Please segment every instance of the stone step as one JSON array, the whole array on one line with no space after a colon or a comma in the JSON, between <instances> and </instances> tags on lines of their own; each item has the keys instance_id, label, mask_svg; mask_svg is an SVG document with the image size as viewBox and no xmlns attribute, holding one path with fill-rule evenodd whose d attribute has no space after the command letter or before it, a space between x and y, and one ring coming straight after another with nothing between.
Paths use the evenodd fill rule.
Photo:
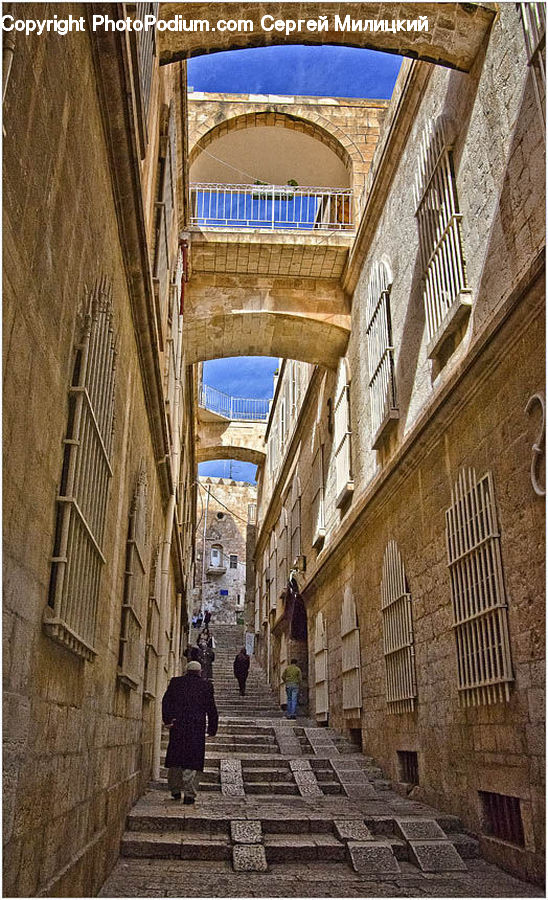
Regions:
<instances>
[{"instance_id":1,"label":"stone step","mask_svg":"<svg viewBox=\"0 0 548 900\"><path fill-rule=\"evenodd\" d=\"M267 862L279 862L320 860L324 862L341 862L346 860L346 846L331 834L290 834L264 835L264 842Z\"/></svg>"},{"instance_id":2,"label":"stone step","mask_svg":"<svg viewBox=\"0 0 548 900\"><path fill-rule=\"evenodd\" d=\"M206 860L214 861L230 859L232 855L231 843L228 837L221 834L212 834L208 832L177 832L173 831L161 832L157 831L145 832L129 831L123 835L121 845L121 856L128 858L152 858Z\"/></svg>"}]
</instances>

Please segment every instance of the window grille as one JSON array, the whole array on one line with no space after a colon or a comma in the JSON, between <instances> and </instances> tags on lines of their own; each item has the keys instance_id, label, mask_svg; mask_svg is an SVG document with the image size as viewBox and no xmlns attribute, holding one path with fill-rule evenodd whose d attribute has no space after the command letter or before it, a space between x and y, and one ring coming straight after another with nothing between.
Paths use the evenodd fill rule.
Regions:
<instances>
[{"instance_id":1,"label":"window grille","mask_svg":"<svg viewBox=\"0 0 548 900\"><path fill-rule=\"evenodd\" d=\"M322 612L319 612L316 617L315 630L315 716L318 721L327 721L329 706L328 675L328 662L327 633L326 626Z\"/></svg>"},{"instance_id":2,"label":"window grille","mask_svg":"<svg viewBox=\"0 0 548 900\"><path fill-rule=\"evenodd\" d=\"M397 751L400 773L400 780L408 784L416 785L419 784L418 755L416 751Z\"/></svg>"},{"instance_id":3,"label":"window grille","mask_svg":"<svg viewBox=\"0 0 548 900\"><path fill-rule=\"evenodd\" d=\"M285 689L285 684L282 680L282 674L289 663L289 659L286 633L282 633L281 637L280 652L280 665L279 676L280 680L279 685L279 699L280 705L285 705L287 702L287 697Z\"/></svg>"},{"instance_id":4,"label":"window grille","mask_svg":"<svg viewBox=\"0 0 548 900\"><path fill-rule=\"evenodd\" d=\"M367 327L369 378L373 448L377 449L381 433L389 420L398 417L396 394L390 302L390 290L392 282L392 277L385 262L374 262L370 276L368 288Z\"/></svg>"},{"instance_id":5,"label":"window grille","mask_svg":"<svg viewBox=\"0 0 548 900\"><path fill-rule=\"evenodd\" d=\"M429 344L429 356L434 356L450 331L457 328L470 306L469 289L467 285L465 260L462 247L461 222L449 135L449 125L443 116L435 120L430 120L423 132L420 144L418 170L415 182L415 198L424 283L423 297L426 315Z\"/></svg>"},{"instance_id":6,"label":"window grille","mask_svg":"<svg viewBox=\"0 0 548 900\"><path fill-rule=\"evenodd\" d=\"M237 569L238 562L238 558L237 555L230 555L230 562L229 564L231 569Z\"/></svg>"},{"instance_id":7,"label":"window grille","mask_svg":"<svg viewBox=\"0 0 548 900\"><path fill-rule=\"evenodd\" d=\"M383 631L383 642L386 677L386 690L387 704L391 713L413 712L417 693L416 684L411 597L407 589L405 573L402 558L395 541L389 541L384 555L381 588L381 600Z\"/></svg>"},{"instance_id":8,"label":"window grille","mask_svg":"<svg viewBox=\"0 0 548 900\"><path fill-rule=\"evenodd\" d=\"M286 402L284 397L280 402L279 425L279 436L280 458L283 456L287 431L286 408Z\"/></svg>"},{"instance_id":9,"label":"window grille","mask_svg":"<svg viewBox=\"0 0 548 900\"><path fill-rule=\"evenodd\" d=\"M312 501L311 508L312 512L313 538L312 542L313 546L318 547L323 542L326 533L325 524L324 481L324 470L323 459L324 445L320 444L317 448L313 458L311 475L312 491Z\"/></svg>"},{"instance_id":10,"label":"window grille","mask_svg":"<svg viewBox=\"0 0 548 900\"><path fill-rule=\"evenodd\" d=\"M480 791L479 794L482 805L483 817L483 826L484 832L502 840L521 847L525 846L525 842L521 812L520 799L516 797L489 792Z\"/></svg>"},{"instance_id":11,"label":"window grille","mask_svg":"<svg viewBox=\"0 0 548 900\"><path fill-rule=\"evenodd\" d=\"M255 634L258 634L260 630L260 581L258 573L257 572L255 583L255 588L254 601L255 605L254 612L254 628Z\"/></svg>"},{"instance_id":12,"label":"window grille","mask_svg":"<svg viewBox=\"0 0 548 900\"><path fill-rule=\"evenodd\" d=\"M278 566L277 589L277 596L279 602L282 591L286 588L288 581L288 567L287 563L288 549L288 516L286 508L282 508L280 515L278 526L278 540L277 544L278 550Z\"/></svg>"},{"instance_id":13,"label":"window grille","mask_svg":"<svg viewBox=\"0 0 548 900\"><path fill-rule=\"evenodd\" d=\"M341 507L354 488L351 463L351 434L349 376L346 360L342 359L339 365L335 398L335 411L334 420L335 432L334 441L336 472L336 506Z\"/></svg>"},{"instance_id":14,"label":"window grille","mask_svg":"<svg viewBox=\"0 0 548 900\"><path fill-rule=\"evenodd\" d=\"M343 695L343 713L346 718L359 718L361 714L361 666L360 639L355 601L351 591L347 588L344 595L341 617L342 663Z\"/></svg>"},{"instance_id":15,"label":"window grille","mask_svg":"<svg viewBox=\"0 0 548 900\"><path fill-rule=\"evenodd\" d=\"M299 477L296 473L293 478L291 496L291 562L294 563L295 559L301 555L301 489Z\"/></svg>"},{"instance_id":16,"label":"window grille","mask_svg":"<svg viewBox=\"0 0 548 900\"><path fill-rule=\"evenodd\" d=\"M263 552L262 567L261 592L261 621L264 625L268 623L268 583L269 579L268 574L268 560L267 551Z\"/></svg>"},{"instance_id":17,"label":"window grille","mask_svg":"<svg viewBox=\"0 0 548 900\"><path fill-rule=\"evenodd\" d=\"M507 606L503 576L501 552L492 478L491 472L477 480L474 470L462 471L452 493L451 506L446 512L446 538L451 587L458 668L458 685L460 704L466 707L509 700L510 684L513 680L508 625Z\"/></svg>"},{"instance_id":18,"label":"window grille","mask_svg":"<svg viewBox=\"0 0 548 900\"><path fill-rule=\"evenodd\" d=\"M210 567L215 568L221 568L223 565L223 549L222 545L218 544L213 544L210 549Z\"/></svg>"},{"instance_id":19,"label":"window grille","mask_svg":"<svg viewBox=\"0 0 548 900\"><path fill-rule=\"evenodd\" d=\"M150 592L148 600L147 630L145 656L144 693L146 698L155 698L158 690L159 656L160 622L161 565L161 551L158 547L151 570L150 579Z\"/></svg>"},{"instance_id":20,"label":"window grille","mask_svg":"<svg viewBox=\"0 0 548 900\"><path fill-rule=\"evenodd\" d=\"M121 682L134 690L138 687L141 679L142 657L142 636L144 616L143 604L144 604L146 568L145 558L147 538L146 531L146 513L147 483L146 470L142 467L139 473L137 486L132 503L130 514L126 552L126 566L118 661L118 675Z\"/></svg>"},{"instance_id":21,"label":"window grille","mask_svg":"<svg viewBox=\"0 0 548 900\"><path fill-rule=\"evenodd\" d=\"M273 530L270 537L269 560L269 583L268 587L269 593L269 610L275 610L277 605L276 590L277 568L277 551L275 530Z\"/></svg>"},{"instance_id":22,"label":"window grille","mask_svg":"<svg viewBox=\"0 0 548 900\"><path fill-rule=\"evenodd\" d=\"M546 119L545 115L546 93L546 43L545 39L546 25L546 4L542 2L520 2L516 4L519 11L524 33L528 62L533 72L536 99L543 125L543 135L545 139Z\"/></svg>"},{"instance_id":23,"label":"window grille","mask_svg":"<svg viewBox=\"0 0 548 900\"><path fill-rule=\"evenodd\" d=\"M44 628L50 637L78 655L90 661L95 657L95 632L101 573L105 560L102 548L110 480L112 473L111 462L114 419L116 353L112 317L112 293L107 278L102 278L90 296L81 343L77 349L69 398L68 424L64 446L63 466L57 502L57 519L48 600L44 618Z\"/></svg>"},{"instance_id":24,"label":"window grille","mask_svg":"<svg viewBox=\"0 0 548 900\"><path fill-rule=\"evenodd\" d=\"M157 296L162 332L164 322L167 318L167 308L169 304L170 272L171 266L170 249L176 179L176 120L174 103L172 102L169 111L167 130L161 144L161 150L158 167L158 200L156 204L156 221L154 254L153 275Z\"/></svg>"},{"instance_id":25,"label":"window grille","mask_svg":"<svg viewBox=\"0 0 548 900\"><path fill-rule=\"evenodd\" d=\"M156 52L155 27L147 30L133 31L130 34L134 73L135 71L134 83L138 113L137 117L141 144L141 156L144 158L148 139L148 121L154 65L154 59ZM148 15L158 16L159 2L142 2L134 4L135 18L141 21Z\"/></svg>"}]
</instances>

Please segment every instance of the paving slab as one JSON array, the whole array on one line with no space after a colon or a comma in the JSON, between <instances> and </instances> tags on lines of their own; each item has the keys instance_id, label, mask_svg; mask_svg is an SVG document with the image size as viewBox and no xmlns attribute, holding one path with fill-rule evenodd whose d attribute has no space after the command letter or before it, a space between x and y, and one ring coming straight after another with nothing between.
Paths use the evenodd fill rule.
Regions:
<instances>
[{"instance_id":1,"label":"paving slab","mask_svg":"<svg viewBox=\"0 0 548 900\"><path fill-rule=\"evenodd\" d=\"M356 819L347 819L343 820L334 820L334 826L335 834L342 840L346 842L349 841L361 842L373 840L373 836L362 820Z\"/></svg>"},{"instance_id":2,"label":"paving slab","mask_svg":"<svg viewBox=\"0 0 548 900\"><path fill-rule=\"evenodd\" d=\"M349 841L347 846L353 869L359 874L380 875L389 875L400 872L400 866L394 855L391 845L387 842L375 841L369 842L357 842Z\"/></svg>"},{"instance_id":3,"label":"paving slab","mask_svg":"<svg viewBox=\"0 0 548 900\"><path fill-rule=\"evenodd\" d=\"M264 846L256 844L238 844L233 847L233 867L235 872L263 871L267 871L268 867L265 852Z\"/></svg>"},{"instance_id":4,"label":"paving slab","mask_svg":"<svg viewBox=\"0 0 548 900\"><path fill-rule=\"evenodd\" d=\"M234 820L230 822L231 832L231 836L234 843L244 843L248 844L261 843L263 838L262 831L261 822L253 820Z\"/></svg>"},{"instance_id":5,"label":"paving slab","mask_svg":"<svg viewBox=\"0 0 548 900\"><path fill-rule=\"evenodd\" d=\"M395 823L397 828L403 838L408 841L426 841L447 840L446 834L435 820L431 819L404 819L396 818Z\"/></svg>"},{"instance_id":6,"label":"paving slab","mask_svg":"<svg viewBox=\"0 0 548 900\"><path fill-rule=\"evenodd\" d=\"M448 841L418 841L408 842L410 857L423 872L466 871L466 866L452 843Z\"/></svg>"}]
</instances>

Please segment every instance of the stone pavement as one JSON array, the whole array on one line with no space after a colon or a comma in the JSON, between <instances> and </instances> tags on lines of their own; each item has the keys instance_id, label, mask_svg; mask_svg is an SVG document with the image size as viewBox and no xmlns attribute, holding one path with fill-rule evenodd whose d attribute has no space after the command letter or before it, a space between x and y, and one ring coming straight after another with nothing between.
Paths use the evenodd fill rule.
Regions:
<instances>
[{"instance_id":1,"label":"stone pavement","mask_svg":"<svg viewBox=\"0 0 548 900\"><path fill-rule=\"evenodd\" d=\"M280 717L278 705L260 670L254 665L246 698L240 699L231 671L232 658L241 642L241 628L214 629L218 640L214 679L222 713L218 735L208 741L200 795L192 807L170 800L164 772L129 813L119 861L103 887L100 896L259 897L445 896L520 897L544 896L539 888L522 882L479 858L478 842L466 832L458 819L394 792L372 759L364 756L340 734L300 716L293 722Z\"/></svg>"}]
</instances>

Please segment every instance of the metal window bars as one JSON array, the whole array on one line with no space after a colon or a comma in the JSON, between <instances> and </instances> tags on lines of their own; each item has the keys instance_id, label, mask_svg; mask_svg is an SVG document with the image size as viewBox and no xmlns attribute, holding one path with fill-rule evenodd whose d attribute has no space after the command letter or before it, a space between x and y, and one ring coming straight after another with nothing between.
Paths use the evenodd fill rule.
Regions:
<instances>
[{"instance_id":1,"label":"metal window bars","mask_svg":"<svg viewBox=\"0 0 548 900\"><path fill-rule=\"evenodd\" d=\"M161 569L160 561L161 555L161 544L156 553L150 577L150 584L151 588L148 600L146 644L145 653L144 688L144 695L148 698L155 698L157 694L159 669L160 613Z\"/></svg>"},{"instance_id":2,"label":"metal window bars","mask_svg":"<svg viewBox=\"0 0 548 900\"><path fill-rule=\"evenodd\" d=\"M269 398L246 398L234 397L209 385L201 383L199 393L199 406L216 413L228 419L239 421L267 421L269 413L270 403Z\"/></svg>"},{"instance_id":3,"label":"metal window bars","mask_svg":"<svg viewBox=\"0 0 548 900\"><path fill-rule=\"evenodd\" d=\"M351 437L349 393L349 382L345 360L343 358L339 365L335 402L334 419L334 440L336 483L336 505L341 507L353 487L351 463Z\"/></svg>"},{"instance_id":4,"label":"metal window bars","mask_svg":"<svg viewBox=\"0 0 548 900\"><path fill-rule=\"evenodd\" d=\"M126 555L126 565L118 660L118 677L121 682L132 689L137 689L141 681L143 662L144 611L145 582L147 569L145 560L147 539L146 528L147 504L147 479L145 467L141 466L130 514Z\"/></svg>"},{"instance_id":5,"label":"metal window bars","mask_svg":"<svg viewBox=\"0 0 548 900\"><path fill-rule=\"evenodd\" d=\"M361 694L361 664L360 639L355 601L351 591L347 588L344 595L341 616L342 666L342 677L343 695L342 699L343 713L346 718L359 718L361 714L362 699Z\"/></svg>"},{"instance_id":6,"label":"metal window bars","mask_svg":"<svg viewBox=\"0 0 548 900\"><path fill-rule=\"evenodd\" d=\"M210 228L247 228L277 230L353 230L352 191L348 189L309 187L293 187L286 185L261 185L212 183L199 182L190 184L191 206L190 224Z\"/></svg>"},{"instance_id":7,"label":"metal window bars","mask_svg":"<svg viewBox=\"0 0 548 900\"><path fill-rule=\"evenodd\" d=\"M413 639L413 629L410 594L407 590L404 566L399 549L395 541L389 541L384 554L381 585L381 599L383 639L386 679L386 698L390 713L413 712L417 695Z\"/></svg>"},{"instance_id":8,"label":"metal window bars","mask_svg":"<svg viewBox=\"0 0 548 900\"><path fill-rule=\"evenodd\" d=\"M324 473L323 456L324 447L321 443L317 448L316 452L313 458L311 478L312 486L312 500L311 504L312 526L313 531L312 540L313 546L318 546L323 540L326 534L325 521Z\"/></svg>"},{"instance_id":9,"label":"metal window bars","mask_svg":"<svg viewBox=\"0 0 548 900\"><path fill-rule=\"evenodd\" d=\"M394 349L392 339L390 300L391 278L385 263L376 261L372 266L368 287L367 326L369 385L373 447L377 441L375 440L388 418L397 414L397 404L394 365Z\"/></svg>"},{"instance_id":10,"label":"metal window bars","mask_svg":"<svg viewBox=\"0 0 548 900\"><path fill-rule=\"evenodd\" d=\"M130 32L130 43L132 56L133 78L137 109L137 120L141 146L141 157L145 156L148 139L148 123L156 47L156 29L154 27ZM128 12L134 15L135 19L143 21L147 15L158 16L159 2L141 2L128 5Z\"/></svg>"},{"instance_id":11,"label":"metal window bars","mask_svg":"<svg viewBox=\"0 0 548 900\"><path fill-rule=\"evenodd\" d=\"M69 399L69 413L60 486L57 501L57 521L47 606L44 615L44 628L50 637L78 655L90 661L95 657L95 632L100 579L105 557L102 550L110 479L112 475L111 460L114 419L114 396L116 352L112 318L112 290L107 278L101 278L90 295L81 343L77 350Z\"/></svg>"},{"instance_id":12,"label":"metal window bars","mask_svg":"<svg viewBox=\"0 0 548 900\"><path fill-rule=\"evenodd\" d=\"M435 120L430 120L424 130L420 142L419 161L414 190L424 282L423 294L429 342L435 337L461 299L461 292L469 293L461 235L461 216L459 210L448 130L448 124L443 116Z\"/></svg>"},{"instance_id":13,"label":"metal window bars","mask_svg":"<svg viewBox=\"0 0 548 900\"><path fill-rule=\"evenodd\" d=\"M500 543L491 472L477 481L475 470L469 469L461 472L452 492L451 506L446 512L446 534L458 668L458 687L460 704L465 707L509 701L510 684L513 680L508 623L508 614L503 575Z\"/></svg>"},{"instance_id":14,"label":"metal window bars","mask_svg":"<svg viewBox=\"0 0 548 900\"><path fill-rule=\"evenodd\" d=\"M319 612L316 616L315 629L314 659L315 661L315 715L317 720L322 721L326 721L328 716L329 706L328 675L328 655L326 626L324 620L323 613Z\"/></svg>"}]
</instances>

